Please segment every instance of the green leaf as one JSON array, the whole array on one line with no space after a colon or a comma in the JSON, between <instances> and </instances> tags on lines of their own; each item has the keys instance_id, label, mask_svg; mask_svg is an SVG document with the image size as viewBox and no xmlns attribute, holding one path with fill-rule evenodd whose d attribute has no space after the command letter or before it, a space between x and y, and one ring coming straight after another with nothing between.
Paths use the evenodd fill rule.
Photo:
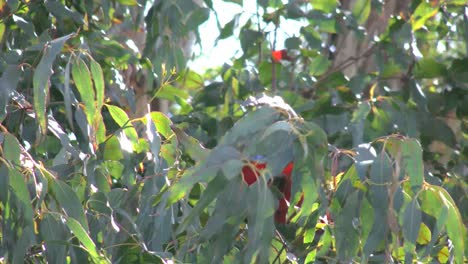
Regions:
<instances>
[{"instance_id":1,"label":"green leaf","mask_svg":"<svg viewBox=\"0 0 468 264\"><path fill-rule=\"evenodd\" d=\"M319 76L325 73L331 64L330 60L329 62L326 56L318 55L318 56L313 58L309 66L309 71L311 75L315 76Z\"/></svg>"},{"instance_id":2,"label":"green leaf","mask_svg":"<svg viewBox=\"0 0 468 264\"><path fill-rule=\"evenodd\" d=\"M352 13L357 20L360 25L364 24L367 20L370 14L371 8L371 0L356 0L352 8Z\"/></svg>"},{"instance_id":3,"label":"green leaf","mask_svg":"<svg viewBox=\"0 0 468 264\"><path fill-rule=\"evenodd\" d=\"M21 78L20 77L21 71L18 70L16 65L8 65L4 71L0 79L0 87L3 87L0 90L0 122L3 122L7 114L7 106L9 103L12 92L16 90L17 85ZM0 31L3 24L0 22ZM1 33L0 35L0 42L1 40Z\"/></svg>"},{"instance_id":4,"label":"green leaf","mask_svg":"<svg viewBox=\"0 0 468 264\"><path fill-rule=\"evenodd\" d=\"M13 14L12 17L13 20L18 27L24 31L24 33L28 35L28 36L32 36L37 37L34 26L34 24L30 21L25 20L24 18L15 14Z\"/></svg>"},{"instance_id":5,"label":"green leaf","mask_svg":"<svg viewBox=\"0 0 468 264\"><path fill-rule=\"evenodd\" d=\"M54 16L59 19L59 20L62 24L64 22L60 20L72 18L75 22L79 24L83 24L85 22L83 16L83 15L76 11L72 11L69 7L65 6L61 1L45 1L44 5L45 5L46 9Z\"/></svg>"},{"instance_id":6,"label":"green leaf","mask_svg":"<svg viewBox=\"0 0 468 264\"><path fill-rule=\"evenodd\" d=\"M310 0L310 2L312 5L313 9L321 11L325 13L330 13L334 11L337 7L337 1L335 0Z\"/></svg>"},{"instance_id":7,"label":"green leaf","mask_svg":"<svg viewBox=\"0 0 468 264\"><path fill-rule=\"evenodd\" d=\"M67 217L66 219L66 223L67 225L73 233L78 239L84 247L84 248L89 254L92 259L95 263L110 263L110 261L105 258L100 256L100 255L97 251L96 245L90 237L88 233L89 231L83 227L81 223L71 217Z\"/></svg>"},{"instance_id":8,"label":"green leaf","mask_svg":"<svg viewBox=\"0 0 468 264\"><path fill-rule=\"evenodd\" d=\"M423 58L417 62L414 73L416 79L417 78L434 78L443 77L447 76L447 67L443 64L438 62L433 58Z\"/></svg>"},{"instance_id":9,"label":"green leaf","mask_svg":"<svg viewBox=\"0 0 468 264\"><path fill-rule=\"evenodd\" d=\"M358 108L353 112L353 116L352 117L351 122L357 122L366 119L371 109L371 106L369 102L363 102L358 104Z\"/></svg>"},{"instance_id":10,"label":"green leaf","mask_svg":"<svg viewBox=\"0 0 468 264\"><path fill-rule=\"evenodd\" d=\"M138 5L138 1L136 0L116 0L120 3L124 5L133 6Z\"/></svg>"},{"instance_id":11,"label":"green leaf","mask_svg":"<svg viewBox=\"0 0 468 264\"><path fill-rule=\"evenodd\" d=\"M0 202L4 204L7 202L9 193L9 171L8 167L4 164L0 164Z\"/></svg>"},{"instance_id":12,"label":"green leaf","mask_svg":"<svg viewBox=\"0 0 468 264\"><path fill-rule=\"evenodd\" d=\"M220 34L217 39L216 41L223 39L225 39L233 35L234 31L234 28L237 26L240 15L241 14L236 14L233 18L232 20L225 24L223 28L221 30Z\"/></svg>"},{"instance_id":13,"label":"green leaf","mask_svg":"<svg viewBox=\"0 0 468 264\"><path fill-rule=\"evenodd\" d=\"M70 186L58 179L53 179L50 183L50 187L56 199L61 207L63 211L65 211L66 215L75 219L79 222L81 227L87 232L89 231L87 220L84 212L83 207L78 197L75 192Z\"/></svg>"},{"instance_id":14,"label":"green leaf","mask_svg":"<svg viewBox=\"0 0 468 264\"><path fill-rule=\"evenodd\" d=\"M343 208L338 212L335 219L336 243L336 248L337 252L340 262L348 262L353 260L358 253L359 245L359 236L358 229L353 223L357 221L358 217L360 202L358 197L360 192L354 190L347 198Z\"/></svg>"},{"instance_id":15,"label":"green leaf","mask_svg":"<svg viewBox=\"0 0 468 264\"><path fill-rule=\"evenodd\" d=\"M419 230L418 237L416 241L419 244L424 245L428 244L431 240L432 234L431 236L431 232L427 225L423 223L422 222Z\"/></svg>"},{"instance_id":16,"label":"green leaf","mask_svg":"<svg viewBox=\"0 0 468 264\"><path fill-rule=\"evenodd\" d=\"M203 24L206 20L207 21L210 15L210 11L208 8L200 7L199 7L194 9L194 11L190 12L190 14L187 20L186 25L189 29L193 29L197 30L199 26Z\"/></svg>"},{"instance_id":17,"label":"green leaf","mask_svg":"<svg viewBox=\"0 0 468 264\"><path fill-rule=\"evenodd\" d=\"M279 119L281 115L276 109L268 107L263 107L253 112L250 112L237 122L232 129L225 134L220 141L221 144L232 145L239 143L241 140L245 140L251 137L256 133L262 130L267 126L272 124Z\"/></svg>"},{"instance_id":18,"label":"green leaf","mask_svg":"<svg viewBox=\"0 0 468 264\"><path fill-rule=\"evenodd\" d=\"M184 151L194 160L198 162L204 160L208 156L209 150L205 149L197 139L188 135L182 130L176 127L173 127L173 130L175 133L179 142L181 143L184 148Z\"/></svg>"},{"instance_id":19,"label":"green leaf","mask_svg":"<svg viewBox=\"0 0 468 264\"><path fill-rule=\"evenodd\" d=\"M71 61L69 60L66 65L64 73L64 90L63 97L64 95L65 112L68 122L71 128L73 129L73 117L72 106L71 95L72 91L70 88L70 71Z\"/></svg>"},{"instance_id":20,"label":"green leaf","mask_svg":"<svg viewBox=\"0 0 468 264\"><path fill-rule=\"evenodd\" d=\"M209 182L206 188L203 192L202 195L194 207L190 212L188 216L184 219L183 223L178 227L176 233L184 232L189 224L191 224L194 219L199 216L203 209L204 209L210 204L211 204L218 195L224 188L229 181L221 174L218 174L213 180Z\"/></svg>"},{"instance_id":21,"label":"green leaf","mask_svg":"<svg viewBox=\"0 0 468 264\"><path fill-rule=\"evenodd\" d=\"M104 106L106 106L111 116L115 122L119 125L122 130L132 143L132 147L134 151L138 150L138 135L136 130L128 116L126 112L119 107L117 106L107 104Z\"/></svg>"},{"instance_id":22,"label":"green leaf","mask_svg":"<svg viewBox=\"0 0 468 264\"><path fill-rule=\"evenodd\" d=\"M26 226L22 231L20 237L16 242L12 253L13 256L11 264L23 264L25 260L27 251L32 245L32 242L30 238L34 235L33 227L31 226Z\"/></svg>"},{"instance_id":23,"label":"green leaf","mask_svg":"<svg viewBox=\"0 0 468 264\"><path fill-rule=\"evenodd\" d=\"M3 37L5 32L5 24L2 22L0 22L0 41Z\"/></svg>"},{"instance_id":24,"label":"green leaf","mask_svg":"<svg viewBox=\"0 0 468 264\"><path fill-rule=\"evenodd\" d=\"M150 115L157 129L157 131L167 139L169 139L174 133L171 128L172 122L164 113L160 112L151 112Z\"/></svg>"},{"instance_id":25,"label":"green leaf","mask_svg":"<svg viewBox=\"0 0 468 264\"><path fill-rule=\"evenodd\" d=\"M447 233L454 246L454 255L455 263L462 263L464 258L464 251L467 249L465 244L467 236L466 228L464 224L463 219L457 207L455 202L447 191L441 187L437 186L433 186L433 188L438 189L441 198L445 205L448 209L448 213L446 225Z\"/></svg>"},{"instance_id":26,"label":"green leaf","mask_svg":"<svg viewBox=\"0 0 468 264\"><path fill-rule=\"evenodd\" d=\"M273 75L272 76L273 67L275 67L275 71L277 75L281 72L281 64L277 63L272 63L267 61L263 61L259 66L259 79L262 84L266 86L270 84L271 84Z\"/></svg>"},{"instance_id":27,"label":"green leaf","mask_svg":"<svg viewBox=\"0 0 468 264\"><path fill-rule=\"evenodd\" d=\"M191 70L187 70L181 77L181 85L185 88L190 90L202 88L204 85L204 81L203 77L199 74Z\"/></svg>"},{"instance_id":28,"label":"green leaf","mask_svg":"<svg viewBox=\"0 0 468 264\"><path fill-rule=\"evenodd\" d=\"M411 187L414 192L417 192L421 187L423 183L424 179L424 172L422 156L422 149L420 143L415 139L407 139L402 142L401 147L402 155L402 159L403 165L407 174L409 178Z\"/></svg>"},{"instance_id":29,"label":"green leaf","mask_svg":"<svg viewBox=\"0 0 468 264\"><path fill-rule=\"evenodd\" d=\"M8 133L4 133L3 146L4 158L12 162L16 165L19 165L20 161L20 155L21 151L19 143L17 139L12 135Z\"/></svg>"},{"instance_id":30,"label":"green leaf","mask_svg":"<svg viewBox=\"0 0 468 264\"><path fill-rule=\"evenodd\" d=\"M185 100L188 99L189 95L188 95L187 91L184 90L173 86L168 84L166 84L161 87L156 93L154 97L170 100L168 101L176 101L176 97L178 97Z\"/></svg>"},{"instance_id":31,"label":"green leaf","mask_svg":"<svg viewBox=\"0 0 468 264\"><path fill-rule=\"evenodd\" d=\"M421 129L421 134L425 136L431 140L436 140L444 143L449 147L453 148L457 148L457 142L456 137L453 130L442 120L433 118L423 122Z\"/></svg>"},{"instance_id":32,"label":"green leaf","mask_svg":"<svg viewBox=\"0 0 468 264\"><path fill-rule=\"evenodd\" d=\"M249 242L245 246L244 262L251 262L251 260L261 263L266 263L269 256L271 240L274 238L275 230L273 216L275 212L274 197L272 193L266 184L256 184L254 188L249 188L247 191L247 221L249 225L248 232L248 236Z\"/></svg>"},{"instance_id":33,"label":"green leaf","mask_svg":"<svg viewBox=\"0 0 468 264\"><path fill-rule=\"evenodd\" d=\"M66 259L67 249L66 243L70 236L69 232L65 225L60 221L56 220L52 214L48 213L49 214L45 214L40 223L39 230L41 235L44 239L46 250L45 249L46 258L49 263L66 263Z\"/></svg>"},{"instance_id":34,"label":"green leaf","mask_svg":"<svg viewBox=\"0 0 468 264\"><path fill-rule=\"evenodd\" d=\"M150 150L152 154L152 159L154 163L155 168L153 172L158 173L160 172L159 167L159 157L161 149L161 139L154 123L152 120L150 115L146 115L147 122L146 126L146 130L147 142L148 140Z\"/></svg>"},{"instance_id":35,"label":"green leaf","mask_svg":"<svg viewBox=\"0 0 468 264\"><path fill-rule=\"evenodd\" d=\"M105 160L118 161L122 159L123 159L123 155L121 147L117 137L110 137L106 142L104 148L103 155L103 159Z\"/></svg>"},{"instance_id":36,"label":"green leaf","mask_svg":"<svg viewBox=\"0 0 468 264\"><path fill-rule=\"evenodd\" d=\"M234 160L230 160L223 164L222 169L222 171L225 177L229 180L236 178L234 177L239 177L241 170L243 166L243 162L242 161L233 159Z\"/></svg>"},{"instance_id":37,"label":"green leaf","mask_svg":"<svg viewBox=\"0 0 468 264\"><path fill-rule=\"evenodd\" d=\"M434 16L438 13L439 6L434 4L433 2L430 3L425 1L421 1L417 8L414 11L411 17L411 23L413 32L414 31L416 31L424 26L427 20Z\"/></svg>"},{"instance_id":38,"label":"green leaf","mask_svg":"<svg viewBox=\"0 0 468 264\"><path fill-rule=\"evenodd\" d=\"M437 219L437 230L441 230L444 225L448 235L454 246L454 252L455 262L463 263L463 258L465 247L466 229L459 211L454 201L446 190L439 186L425 184L419 196L421 201L420 203L422 211L429 215L430 215Z\"/></svg>"},{"instance_id":39,"label":"green leaf","mask_svg":"<svg viewBox=\"0 0 468 264\"><path fill-rule=\"evenodd\" d=\"M72 65L72 69L71 73L77 89L84 104L84 111L89 125L94 128L94 122L96 117L95 94L95 90L94 90L91 78L91 74L85 62L81 58L77 57L75 61L74 61Z\"/></svg>"},{"instance_id":40,"label":"green leaf","mask_svg":"<svg viewBox=\"0 0 468 264\"><path fill-rule=\"evenodd\" d=\"M103 104L104 104L105 88L103 76L103 72L101 66L95 60L91 59L90 62L90 67L95 89L96 95L96 109L99 114Z\"/></svg>"},{"instance_id":41,"label":"green leaf","mask_svg":"<svg viewBox=\"0 0 468 264\"><path fill-rule=\"evenodd\" d=\"M301 43L301 42L300 38L296 37L290 37L285 40L285 46L288 50L299 49L300 49Z\"/></svg>"},{"instance_id":42,"label":"green leaf","mask_svg":"<svg viewBox=\"0 0 468 264\"><path fill-rule=\"evenodd\" d=\"M69 34L60 38L58 38L47 43L46 44L43 51L43 55L40 61L35 70L33 78L33 92L34 98L33 98L35 114L40 128L40 132L45 135L47 130L46 113L46 99L48 95L49 91L49 81L50 77L53 72L52 67L56 57L60 52L63 46L67 40L73 36L73 34Z\"/></svg>"},{"instance_id":43,"label":"green leaf","mask_svg":"<svg viewBox=\"0 0 468 264\"><path fill-rule=\"evenodd\" d=\"M417 199L414 199L406 206L403 217L402 232L405 239L405 243L411 245L405 245L405 250L407 255L410 254L412 255L414 250L416 246L416 241L418 237L420 227L422 219L422 216ZM406 251L410 249L410 252Z\"/></svg>"},{"instance_id":44,"label":"green leaf","mask_svg":"<svg viewBox=\"0 0 468 264\"><path fill-rule=\"evenodd\" d=\"M9 179L9 184L11 189L10 193L15 195L20 202L20 205L19 205L24 223L25 226L33 226L33 217L34 213L31 204L31 200L29 192L24 177L21 173L14 169L10 169L8 173Z\"/></svg>"}]
</instances>

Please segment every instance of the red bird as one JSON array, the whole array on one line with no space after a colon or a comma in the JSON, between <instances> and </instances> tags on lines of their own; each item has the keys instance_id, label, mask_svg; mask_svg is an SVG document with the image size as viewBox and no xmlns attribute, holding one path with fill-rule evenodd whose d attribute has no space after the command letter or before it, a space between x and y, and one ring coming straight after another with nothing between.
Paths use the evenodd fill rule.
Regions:
<instances>
[{"instance_id":1,"label":"red bird","mask_svg":"<svg viewBox=\"0 0 468 264\"><path fill-rule=\"evenodd\" d=\"M294 165L291 161L283 170L281 174L280 180L278 186L279 191L284 195L279 201L279 205L275 213L275 222L284 224L287 223L287 218L288 206L291 196L292 181L291 176ZM260 171L266 168L266 163L252 162L253 166L244 166L242 169L242 175L244 180L249 186L256 182L258 177L260 176ZM301 206L303 201L303 195L297 205L297 206Z\"/></svg>"},{"instance_id":2,"label":"red bird","mask_svg":"<svg viewBox=\"0 0 468 264\"><path fill-rule=\"evenodd\" d=\"M285 49L281 49L283 50L275 50L271 52L272 60L274 63L278 63L283 60L291 61L292 59L288 54L287 50Z\"/></svg>"}]
</instances>

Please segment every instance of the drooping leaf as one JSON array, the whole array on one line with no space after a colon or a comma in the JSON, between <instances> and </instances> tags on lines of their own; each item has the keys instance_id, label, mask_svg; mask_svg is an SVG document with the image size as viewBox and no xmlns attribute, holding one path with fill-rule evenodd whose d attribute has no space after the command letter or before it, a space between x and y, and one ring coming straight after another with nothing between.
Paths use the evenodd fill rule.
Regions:
<instances>
[{"instance_id":1,"label":"drooping leaf","mask_svg":"<svg viewBox=\"0 0 468 264\"><path fill-rule=\"evenodd\" d=\"M4 133L3 145L4 157L8 160L12 162L16 165L19 165L21 149L19 143L16 138L12 135L8 133Z\"/></svg>"},{"instance_id":2,"label":"drooping leaf","mask_svg":"<svg viewBox=\"0 0 468 264\"><path fill-rule=\"evenodd\" d=\"M410 257L412 258L413 252L416 247L416 241L418 237L421 221L422 216L417 199L413 199L407 206L404 212L403 219L402 232L405 239L405 246L404 246L406 253L405 259Z\"/></svg>"},{"instance_id":3,"label":"drooping leaf","mask_svg":"<svg viewBox=\"0 0 468 264\"><path fill-rule=\"evenodd\" d=\"M60 52L65 42L73 36L73 34L69 34L60 38L58 38L49 42L44 46L42 58L37 66L33 76L34 108L40 129L41 133L45 136L47 128L46 121L46 99L49 93L49 79L53 72L52 67L56 57Z\"/></svg>"},{"instance_id":4,"label":"drooping leaf","mask_svg":"<svg viewBox=\"0 0 468 264\"><path fill-rule=\"evenodd\" d=\"M64 95L63 93L64 99L65 109L67 120L68 121L71 128L73 129L73 118L72 107L71 94L72 92L70 88L70 66L71 64L70 59L66 65L64 73Z\"/></svg>"},{"instance_id":5,"label":"drooping leaf","mask_svg":"<svg viewBox=\"0 0 468 264\"><path fill-rule=\"evenodd\" d=\"M403 141L401 145L402 157L402 162L403 160L405 170L408 175L410 182L413 191L418 191L423 183L424 179L424 174L422 156L422 150L420 145L418 141L414 139L408 139Z\"/></svg>"},{"instance_id":6,"label":"drooping leaf","mask_svg":"<svg viewBox=\"0 0 468 264\"><path fill-rule=\"evenodd\" d=\"M96 116L96 106L95 104L96 96L91 77L91 74L85 62L80 58L78 57L73 61L71 73L77 89L80 95L81 99L84 104L84 111L86 115L87 119L89 125L94 128L94 123Z\"/></svg>"},{"instance_id":7,"label":"drooping leaf","mask_svg":"<svg viewBox=\"0 0 468 264\"><path fill-rule=\"evenodd\" d=\"M95 60L91 59L90 62L90 68L92 76L94 83L95 90L96 106L98 115L104 103L105 85L104 86L103 72L101 66Z\"/></svg>"},{"instance_id":8,"label":"drooping leaf","mask_svg":"<svg viewBox=\"0 0 468 264\"><path fill-rule=\"evenodd\" d=\"M358 210L360 203L358 196L360 192L356 191L347 197L346 202L344 206L337 214L335 219L336 241L337 252L339 257L340 261L347 262L352 260L357 254L359 247L359 234L357 226L351 223L358 220Z\"/></svg>"},{"instance_id":9,"label":"drooping leaf","mask_svg":"<svg viewBox=\"0 0 468 264\"><path fill-rule=\"evenodd\" d=\"M11 193L15 195L19 202L19 206L23 216L22 216L25 226L33 226L33 218L34 214L33 209L31 205L31 200L29 192L24 177L21 173L14 169L10 169L8 173L9 179L9 184L11 189Z\"/></svg>"},{"instance_id":10,"label":"drooping leaf","mask_svg":"<svg viewBox=\"0 0 468 264\"><path fill-rule=\"evenodd\" d=\"M9 65L5 70L2 75L0 79L0 87L3 87L0 90L0 122L2 122L6 116L7 112L6 108L11 96L13 91L16 90L17 85L20 80L20 72L15 65ZM1 27L4 23L0 23L0 30L1 32ZM1 33L0 35L0 41L1 39Z\"/></svg>"},{"instance_id":11,"label":"drooping leaf","mask_svg":"<svg viewBox=\"0 0 468 264\"><path fill-rule=\"evenodd\" d=\"M86 228L82 226L80 222L71 217L67 217L69 218L66 218L66 223L69 228L82 244L84 248L89 254L95 263L110 263L110 261L100 255L97 251L96 245L95 244L89 235L87 230Z\"/></svg>"},{"instance_id":12,"label":"drooping leaf","mask_svg":"<svg viewBox=\"0 0 468 264\"><path fill-rule=\"evenodd\" d=\"M446 190L439 186L425 184L420 195L420 200L421 210L425 213L432 216L437 219L436 225L437 229L435 230L441 230L445 227L448 235L454 246L454 254L456 261L463 262L463 256L465 248L466 234L466 229L459 211L455 203Z\"/></svg>"},{"instance_id":13,"label":"drooping leaf","mask_svg":"<svg viewBox=\"0 0 468 264\"><path fill-rule=\"evenodd\" d=\"M47 261L51 263L62 263L66 262L66 256L67 252L66 241L70 236L69 232L66 227L63 223L57 220L50 214L45 214L43 218L40 223L39 229L42 237L44 237L44 241L46 246L46 250L45 252Z\"/></svg>"}]
</instances>

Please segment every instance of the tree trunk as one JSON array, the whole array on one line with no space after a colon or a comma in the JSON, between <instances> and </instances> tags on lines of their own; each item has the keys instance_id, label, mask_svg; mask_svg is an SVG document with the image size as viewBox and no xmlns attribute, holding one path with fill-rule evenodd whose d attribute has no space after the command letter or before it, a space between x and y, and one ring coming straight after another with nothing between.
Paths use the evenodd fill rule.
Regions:
<instances>
[{"instance_id":1,"label":"tree trunk","mask_svg":"<svg viewBox=\"0 0 468 264\"><path fill-rule=\"evenodd\" d=\"M346 76L350 78L356 75L359 71L368 72L375 70L374 56L366 56L372 44L372 40L384 32L388 25L389 18L393 15L398 15L406 9L410 2L409 0L388 0L383 3L381 12L379 12L374 8L371 7L371 11L367 21L363 26L365 27L367 34L362 40L358 39L353 30L347 30L338 36L336 43L337 50L335 54L334 65L336 67L342 64L351 58L356 59L354 64L348 67L343 71ZM357 0L342 0L341 3L345 9L351 10Z\"/></svg>"}]
</instances>

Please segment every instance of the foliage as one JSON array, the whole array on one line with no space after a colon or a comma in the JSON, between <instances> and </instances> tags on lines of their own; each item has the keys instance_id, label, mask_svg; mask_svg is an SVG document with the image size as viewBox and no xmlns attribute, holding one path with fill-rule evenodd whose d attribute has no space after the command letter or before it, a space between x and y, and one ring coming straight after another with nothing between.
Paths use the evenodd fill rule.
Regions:
<instances>
[{"instance_id":1,"label":"foliage","mask_svg":"<svg viewBox=\"0 0 468 264\"><path fill-rule=\"evenodd\" d=\"M374 36L370 29L376 17L385 13L383 1L355 0L351 6L334 0L293 1L257 0L257 14L238 14L220 29L219 41L231 37L240 41L242 55L228 64L201 74L186 68L185 49L180 45L190 33L199 41L198 27L217 11L211 0L205 0L203 6L188 0L156 1L137 0L97 1L0 1L0 262L17 263L165 263L170 260L204 263L234 262L259 263L416 262L464 263L467 251L466 221L468 212L466 174L467 151L468 57L468 7L464 1L395 1L405 5L403 11L390 17L383 30ZM144 116L133 117L136 98L132 83L142 83L151 98L171 101L171 114L151 110ZM274 223L274 213L284 194L274 180L291 161L294 165L287 223ZM266 165L257 181L249 186L243 180L241 170L260 158ZM287 31L290 20L302 23L298 36L288 36L281 51L276 35ZM365 49L340 59L344 47L343 37L350 35ZM146 45L140 51L134 49L132 34L143 32ZM125 73L137 69L130 79Z\"/></svg>"}]
</instances>

